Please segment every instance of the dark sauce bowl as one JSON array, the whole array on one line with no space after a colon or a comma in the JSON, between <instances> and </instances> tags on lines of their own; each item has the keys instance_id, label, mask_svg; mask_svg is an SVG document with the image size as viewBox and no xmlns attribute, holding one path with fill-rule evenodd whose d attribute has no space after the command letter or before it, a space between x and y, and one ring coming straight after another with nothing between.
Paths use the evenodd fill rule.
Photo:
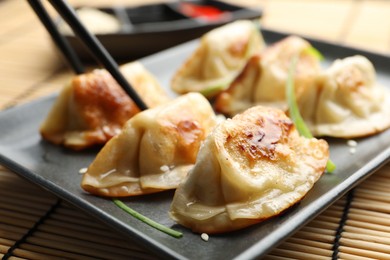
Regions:
<instances>
[{"instance_id":1,"label":"dark sauce bowl","mask_svg":"<svg viewBox=\"0 0 390 260\"><path fill-rule=\"evenodd\" d=\"M100 11L112 15L118 19L121 25L119 31L111 32L102 34L96 33L97 37L103 45L117 61L126 61L138 59L179 44L200 37L204 34L212 29L237 20L244 19L259 19L262 15L262 11L258 9L246 8L214 0L195 0L193 1L179 1L168 3L163 3L137 6L133 7L107 7L95 8ZM92 61L92 57L82 43L75 35L65 34L64 35L81 59L85 61ZM77 10L82 7L76 7Z\"/></svg>"}]
</instances>

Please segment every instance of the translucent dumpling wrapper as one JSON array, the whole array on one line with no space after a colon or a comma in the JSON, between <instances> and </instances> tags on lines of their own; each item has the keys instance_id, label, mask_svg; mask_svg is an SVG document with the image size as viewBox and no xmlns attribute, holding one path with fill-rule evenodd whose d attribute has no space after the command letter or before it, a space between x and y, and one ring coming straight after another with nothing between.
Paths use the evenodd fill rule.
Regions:
<instances>
[{"instance_id":1,"label":"translucent dumpling wrapper","mask_svg":"<svg viewBox=\"0 0 390 260\"><path fill-rule=\"evenodd\" d=\"M187 175L188 171L193 167L200 145L207 135L214 127L216 123L216 117L207 99L198 93L190 93L177 98L167 104L151 109L146 110L136 115L127 122L121 133L110 140L101 150L84 175L81 185L84 190L96 195L114 197L134 196L176 188Z\"/></svg>"},{"instance_id":2,"label":"translucent dumpling wrapper","mask_svg":"<svg viewBox=\"0 0 390 260\"><path fill-rule=\"evenodd\" d=\"M175 192L170 211L170 215L175 221L197 233L222 233L240 229L265 220L281 213L302 199L324 172L329 155L328 144L323 140L303 138L299 135L292 121L279 109L268 107L256 106L219 124L206 139L199 152L197 160L187 179L181 184Z\"/></svg>"},{"instance_id":3,"label":"translucent dumpling wrapper","mask_svg":"<svg viewBox=\"0 0 390 260\"><path fill-rule=\"evenodd\" d=\"M211 97L227 87L244 66L246 62L254 53L263 48L265 44L262 36L259 30L252 21L245 20L239 20L215 29L207 33L201 38L199 46L194 52L177 71L172 79L171 86L174 91L180 94L191 92L200 92L207 97Z\"/></svg>"},{"instance_id":4,"label":"translucent dumpling wrapper","mask_svg":"<svg viewBox=\"0 0 390 260\"><path fill-rule=\"evenodd\" d=\"M230 85L228 89L219 94L216 98L215 107L217 111L229 116L233 116L252 106L259 105L271 106L287 110L287 105L285 93L285 88L292 59L296 56L299 56L294 77L296 96L300 96L304 89L310 88L321 70L319 59L309 51L313 49L309 42L297 36L289 36L269 46L259 53L252 56L248 61L245 67Z\"/></svg>"},{"instance_id":5,"label":"translucent dumpling wrapper","mask_svg":"<svg viewBox=\"0 0 390 260\"><path fill-rule=\"evenodd\" d=\"M376 73L373 65L367 58L357 55L337 60L327 69L320 76L317 83L317 88L314 88L303 94L298 102L301 111L305 111L303 117L314 136L328 136L344 138L349 138L360 137L375 134L384 130L390 127L390 90L376 82Z\"/></svg>"},{"instance_id":6,"label":"translucent dumpling wrapper","mask_svg":"<svg viewBox=\"0 0 390 260\"><path fill-rule=\"evenodd\" d=\"M55 144L63 145L72 149L78 150L97 145L105 144L109 139L118 134L127 120L140 111L136 105L106 70L97 69L91 72L75 76L69 84L65 86L59 95L45 120L41 126L40 131L43 138ZM149 107L154 107L169 101L168 96L154 77L138 61L121 66L120 70Z\"/></svg>"}]
</instances>

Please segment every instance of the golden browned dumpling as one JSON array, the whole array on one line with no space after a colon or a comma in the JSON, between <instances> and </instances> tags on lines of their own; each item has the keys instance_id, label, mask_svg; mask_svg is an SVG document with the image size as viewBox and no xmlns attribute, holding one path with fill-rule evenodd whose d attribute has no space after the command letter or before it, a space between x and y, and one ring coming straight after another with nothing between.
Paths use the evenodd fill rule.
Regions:
<instances>
[{"instance_id":1,"label":"golden browned dumpling","mask_svg":"<svg viewBox=\"0 0 390 260\"><path fill-rule=\"evenodd\" d=\"M76 76L72 79L71 83L63 89L45 120L41 126L40 131L43 138L55 144L60 144L73 149L78 150L97 145L105 144L109 139L118 134L127 120L140 111L135 104L122 89L107 71L99 69L92 72ZM169 99L155 78L138 62L135 62L122 66L121 69L127 79L149 107L153 107L168 101Z\"/></svg>"},{"instance_id":2,"label":"golden browned dumpling","mask_svg":"<svg viewBox=\"0 0 390 260\"><path fill-rule=\"evenodd\" d=\"M390 91L376 82L376 75L375 70L372 64L367 58L358 55L335 61L321 76L318 80L318 88L304 94L298 102L301 111L306 111L303 116L314 136L328 136L346 138L361 137L377 133L390 127Z\"/></svg>"},{"instance_id":3,"label":"golden browned dumpling","mask_svg":"<svg viewBox=\"0 0 390 260\"><path fill-rule=\"evenodd\" d=\"M206 139L199 152L195 166L190 172L188 177L176 190L170 210L171 217L180 224L198 233L222 233L244 228L279 214L302 199L324 172L329 154L328 145L324 140L308 139L300 136L291 121L281 110L268 107L256 106L217 125L213 131Z\"/></svg>"},{"instance_id":4,"label":"golden browned dumpling","mask_svg":"<svg viewBox=\"0 0 390 260\"><path fill-rule=\"evenodd\" d=\"M220 91L226 88L244 66L247 60L257 51L264 47L264 41L258 29L251 21L245 20L239 20L213 30L205 34L201 39L200 44L196 50L178 70L173 77L171 86L174 91L180 94L191 92L200 92L207 97L213 96Z\"/></svg>"},{"instance_id":5,"label":"golden browned dumpling","mask_svg":"<svg viewBox=\"0 0 390 260\"><path fill-rule=\"evenodd\" d=\"M243 111L248 108L257 105L263 105L277 107L286 110L287 104L285 94L285 88L290 66L294 56L299 55L295 77L295 85L296 95L299 96L304 89L310 87L320 72L320 66L319 59L308 51L311 47L310 43L300 37L294 36L290 36L266 48L262 51L254 55L250 58L242 72L237 76L228 89L218 95L215 102L215 109L225 115L232 116Z\"/></svg>"},{"instance_id":6,"label":"golden browned dumpling","mask_svg":"<svg viewBox=\"0 0 390 260\"><path fill-rule=\"evenodd\" d=\"M208 101L200 93L189 93L178 98L169 103L155 108L146 110L136 115L127 122L121 133L110 140L99 153L93 163L88 167L88 171L84 174L81 185L84 190L96 195L114 197L132 196L157 192L169 189L175 189L187 175L189 169L193 167L200 146L203 140L216 124L216 117Z\"/></svg>"}]
</instances>

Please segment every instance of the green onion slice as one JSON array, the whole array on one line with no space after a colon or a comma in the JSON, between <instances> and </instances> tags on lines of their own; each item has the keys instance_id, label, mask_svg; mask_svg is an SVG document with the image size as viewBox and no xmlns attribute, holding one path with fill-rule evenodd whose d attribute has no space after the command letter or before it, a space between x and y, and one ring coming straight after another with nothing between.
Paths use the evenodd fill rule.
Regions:
<instances>
[{"instance_id":1,"label":"green onion slice","mask_svg":"<svg viewBox=\"0 0 390 260\"><path fill-rule=\"evenodd\" d=\"M303 136L307 138L312 138L313 136L308 128L305 123L301 115L296 101L295 92L294 81L294 77L296 66L298 60L298 56L294 56L291 62L291 64L287 80L287 94L286 92L288 106L289 108L290 116L294 123L299 133Z\"/></svg>"},{"instance_id":2,"label":"green onion slice","mask_svg":"<svg viewBox=\"0 0 390 260\"><path fill-rule=\"evenodd\" d=\"M211 97L221 92L227 88L231 81L227 81L225 82L221 82L220 84L216 85L210 86L202 90L200 90L200 93L206 97Z\"/></svg>"},{"instance_id":3,"label":"green onion slice","mask_svg":"<svg viewBox=\"0 0 390 260\"><path fill-rule=\"evenodd\" d=\"M313 136L308 128L305 123L301 115L296 101L294 83L294 78L296 67L298 60L299 56L297 55L292 59L287 80L286 87L286 93L290 116L294 123L299 133L303 136L307 138L312 138ZM326 172L332 173L336 169L336 165L329 159L326 166Z\"/></svg>"},{"instance_id":4,"label":"green onion slice","mask_svg":"<svg viewBox=\"0 0 390 260\"><path fill-rule=\"evenodd\" d=\"M113 199L113 202L120 208L137 219L147 224L156 229L176 238L180 238L184 235L181 232L174 230L156 222L145 216L132 209L120 200L118 199Z\"/></svg>"},{"instance_id":5,"label":"green onion slice","mask_svg":"<svg viewBox=\"0 0 390 260\"><path fill-rule=\"evenodd\" d=\"M320 61L324 60L324 57L321 52L312 46L310 46L303 50L303 53L306 53L312 56Z\"/></svg>"}]
</instances>

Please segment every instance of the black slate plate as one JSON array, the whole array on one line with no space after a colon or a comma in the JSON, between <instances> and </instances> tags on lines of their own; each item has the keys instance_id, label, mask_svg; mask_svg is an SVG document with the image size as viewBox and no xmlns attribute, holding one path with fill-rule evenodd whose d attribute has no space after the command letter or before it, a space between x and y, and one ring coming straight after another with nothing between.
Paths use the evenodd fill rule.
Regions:
<instances>
[{"instance_id":1,"label":"black slate plate","mask_svg":"<svg viewBox=\"0 0 390 260\"><path fill-rule=\"evenodd\" d=\"M198 234L194 234L170 220L167 213L173 193L168 192L123 200L126 204L145 215L161 223L183 232L185 237L179 239L173 238L150 227L126 214L109 200L89 195L82 191L79 184L81 179L79 169L88 166L95 156L98 150L75 152L43 142L38 133L38 127L46 115L55 97L51 96L25 105L16 107L0 113L0 162L25 178L43 187L118 230L136 242L152 251L161 257L187 259L245 259L263 256L299 228L320 213L328 206L388 161L390 156L390 131L366 138L359 139L356 154L350 154L345 140L329 139L332 160L337 164L337 170L332 174L325 174L303 200L282 215L246 229L228 234L211 236L208 242L203 241ZM168 86L172 74L197 45L198 41L196 40L140 60L158 78L163 85ZM318 41L311 41L313 45L323 53L326 58L324 65L328 64L335 59L357 54L365 55L372 61L377 70L378 81L390 87L390 58L379 55ZM268 31L262 31L267 42L274 42L286 35Z\"/></svg>"},{"instance_id":2,"label":"black slate plate","mask_svg":"<svg viewBox=\"0 0 390 260\"><path fill-rule=\"evenodd\" d=\"M188 0L186 1L176 1L165 3L150 4L133 7L125 7L121 6L113 7L102 7L97 9L105 13L110 14L117 18L121 24L120 31L116 32L96 35L97 37L114 58L118 60L131 59L137 59L185 42L195 39L212 29L230 22L241 19L256 19L262 17L262 9L248 8L220 1L212 0ZM184 3L194 4L198 6L218 8L217 9L226 13L225 15L221 15L219 19L207 20L189 16L180 7ZM86 60L93 60L91 55L78 38L72 35L65 35L68 41L78 54L78 56Z\"/></svg>"}]
</instances>

